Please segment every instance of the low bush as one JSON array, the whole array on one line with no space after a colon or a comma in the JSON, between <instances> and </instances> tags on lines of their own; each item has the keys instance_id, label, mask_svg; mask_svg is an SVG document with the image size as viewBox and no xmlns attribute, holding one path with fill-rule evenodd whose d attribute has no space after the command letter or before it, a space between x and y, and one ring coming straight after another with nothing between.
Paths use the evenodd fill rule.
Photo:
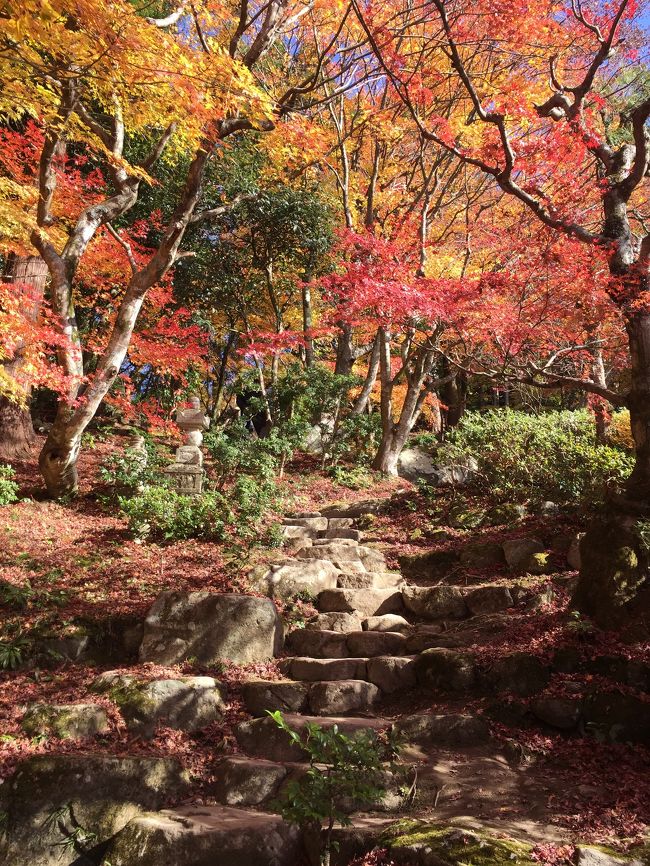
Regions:
<instances>
[{"instance_id":1,"label":"low bush","mask_svg":"<svg viewBox=\"0 0 650 866\"><path fill-rule=\"evenodd\" d=\"M190 496L182 495L167 487L161 486L148 486L135 496L120 496L118 500L122 512L128 521L130 531L138 539L155 539L174 541L197 537L206 540L222 540L225 536L227 526L233 522L233 512L224 495L217 491L206 492L200 495Z\"/></svg>"},{"instance_id":2,"label":"low bush","mask_svg":"<svg viewBox=\"0 0 650 866\"><path fill-rule=\"evenodd\" d=\"M466 414L440 453L441 462L458 462L472 456L478 463L477 483L496 501L556 500L565 502L600 501L607 485L620 485L632 471L633 457L623 449L597 443L593 416L587 410L552 412L536 415L513 410L492 410L485 413L471 412Z\"/></svg>"},{"instance_id":3,"label":"low bush","mask_svg":"<svg viewBox=\"0 0 650 866\"><path fill-rule=\"evenodd\" d=\"M118 496L142 491L145 486L159 482L163 466L163 461L159 455L151 438L143 436L143 443L141 447L133 446L109 454L105 459L99 470L100 476L109 490L109 499L115 500Z\"/></svg>"},{"instance_id":4,"label":"low bush","mask_svg":"<svg viewBox=\"0 0 650 866\"><path fill-rule=\"evenodd\" d=\"M10 465L0 465L0 506L10 504L18 500L18 495L19 487L15 480L15 473L13 469Z\"/></svg>"}]
</instances>

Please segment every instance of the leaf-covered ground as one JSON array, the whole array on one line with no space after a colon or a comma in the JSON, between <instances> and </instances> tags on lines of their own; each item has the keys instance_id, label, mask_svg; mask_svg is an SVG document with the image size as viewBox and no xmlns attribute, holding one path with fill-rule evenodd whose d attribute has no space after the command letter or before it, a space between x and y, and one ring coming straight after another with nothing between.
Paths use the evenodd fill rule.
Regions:
<instances>
[{"instance_id":1,"label":"leaf-covered ground","mask_svg":"<svg viewBox=\"0 0 650 866\"><path fill-rule=\"evenodd\" d=\"M24 500L1 510L0 578L3 582L1 641L34 634L52 637L83 633L117 617L140 620L158 593L165 589L211 589L217 591L246 591L246 573L254 564L279 556L278 550L191 541L168 544L139 544L129 538L126 525L115 508L99 501L98 466L113 446L109 440L85 451L81 460L82 495L69 505L42 501L33 463L17 467ZM504 829L530 819L558 829L559 838L627 842L644 835L650 815L650 751L640 746L606 744L592 738L550 733L512 723L491 724L498 742L515 744L523 756L519 770L497 765L488 751L470 756L445 752L437 757L449 776L447 804L436 812L428 806L421 813L432 818L450 807L503 824ZM215 761L236 749L232 728L244 716L237 684L252 674L272 679L279 675L274 663L244 668L228 666L207 670L188 663L171 668L132 664L127 670L143 679L193 673L211 674L229 686L229 707L224 719L193 735L161 727L151 741L130 734L113 702L89 691L98 673L116 664L80 664L55 659L0 674L0 771L6 777L20 759L35 753L84 752L177 756L193 772L196 802L209 802ZM391 564L397 566L400 557L435 550L450 550L470 541L502 541L515 535L532 534L553 539L579 528L577 516L532 517L521 524L464 532L447 527L449 509L458 501L448 493L425 498L406 482L376 479L372 487L353 490L334 483L311 458L302 458L290 465L280 485L281 501L266 521L280 520L281 510L316 510L325 503L392 497L388 512L368 521L367 536L383 546ZM650 647L621 645L614 635L584 629L570 617L569 595L563 585L569 577L559 547L552 555L559 574L528 579L530 589L543 593L551 585L554 592L533 611L516 607L497 631L460 624L466 631L465 649L487 666L502 654L524 649L547 660L562 646L587 659L608 654L650 663ZM106 707L111 730L92 741L61 741L27 737L18 724L26 705L37 701L72 703L90 699ZM486 713L487 699L434 701L420 694L387 702L377 711L391 719L410 712L444 710ZM648 695L593 674L554 674L544 694L577 697L595 686L648 700ZM459 583L511 581L503 566L448 575ZM487 505L477 497L464 504L469 508Z\"/></svg>"}]
</instances>

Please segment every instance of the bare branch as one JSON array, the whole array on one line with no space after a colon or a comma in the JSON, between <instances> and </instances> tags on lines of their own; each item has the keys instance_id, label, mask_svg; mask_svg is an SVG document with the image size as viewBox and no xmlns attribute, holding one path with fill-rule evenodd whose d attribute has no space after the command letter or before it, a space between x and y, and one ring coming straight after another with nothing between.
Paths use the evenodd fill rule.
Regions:
<instances>
[{"instance_id":1,"label":"bare branch","mask_svg":"<svg viewBox=\"0 0 650 866\"><path fill-rule=\"evenodd\" d=\"M106 229L122 248L125 252L133 274L137 273L138 270L137 263L134 257L131 245L123 238L119 234L115 229L110 222L106 222L105 225Z\"/></svg>"},{"instance_id":2,"label":"bare branch","mask_svg":"<svg viewBox=\"0 0 650 866\"><path fill-rule=\"evenodd\" d=\"M222 216L231 211L241 202L253 200L256 198L256 194L241 194L227 204L208 209L193 215L190 220L190 224L195 224L209 219L213 219Z\"/></svg>"},{"instance_id":3,"label":"bare branch","mask_svg":"<svg viewBox=\"0 0 650 866\"><path fill-rule=\"evenodd\" d=\"M165 28L173 25L178 22L185 12L186 4L183 4L170 14L164 18L158 19L151 17L145 19L148 23L152 24L159 28Z\"/></svg>"}]
</instances>

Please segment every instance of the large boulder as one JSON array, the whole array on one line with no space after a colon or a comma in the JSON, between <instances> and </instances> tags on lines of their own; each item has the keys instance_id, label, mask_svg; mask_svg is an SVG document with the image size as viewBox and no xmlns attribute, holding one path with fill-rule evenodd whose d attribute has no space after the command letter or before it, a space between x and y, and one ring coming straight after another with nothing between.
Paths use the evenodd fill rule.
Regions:
<instances>
[{"instance_id":1,"label":"large boulder","mask_svg":"<svg viewBox=\"0 0 650 866\"><path fill-rule=\"evenodd\" d=\"M275 607L271 600L242 595L205 592L183 592L165 591L157 598L147 616L140 653L140 661L168 665L192 658L203 664L210 665L225 661L244 664L266 661L279 652L282 644L282 624Z\"/></svg>"},{"instance_id":2,"label":"large boulder","mask_svg":"<svg viewBox=\"0 0 650 866\"><path fill-rule=\"evenodd\" d=\"M213 864L221 866L294 866L303 859L302 835L300 829L275 815L220 806L184 806L154 814L143 815L131 821L112 841L101 862L103 866L176 866L206 866Z\"/></svg>"},{"instance_id":3,"label":"large boulder","mask_svg":"<svg viewBox=\"0 0 650 866\"><path fill-rule=\"evenodd\" d=\"M398 460L397 472L399 476L414 483L420 481L436 487L460 487L468 484L478 469L478 465L474 459L470 457L461 462L455 464L441 465L435 462L433 456L417 446L403 450Z\"/></svg>"},{"instance_id":4,"label":"large boulder","mask_svg":"<svg viewBox=\"0 0 650 866\"><path fill-rule=\"evenodd\" d=\"M122 758L69 755L44 755L31 758L21 763L8 783L6 836L0 846L0 862L20 866L69 866L86 862L80 855L79 847L90 854L88 862L96 862L95 855L107 841L133 818L145 811L160 809L167 800L184 795L189 788L189 778L176 760L156 758ZM76 837L78 846L72 843Z\"/></svg>"},{"instance_id":5,"label":"large boulder","mask_svg":"<svg viewBox=\"0 0 650 866\"><path fill-rule=\"evenodd\" d=\"M413 483L420 481L436 484L437 480L438 470L435 462L432 456L421 448L415 447L403 449L398 459L397 470L399 476Z\"/></svg>"}]
</instances>

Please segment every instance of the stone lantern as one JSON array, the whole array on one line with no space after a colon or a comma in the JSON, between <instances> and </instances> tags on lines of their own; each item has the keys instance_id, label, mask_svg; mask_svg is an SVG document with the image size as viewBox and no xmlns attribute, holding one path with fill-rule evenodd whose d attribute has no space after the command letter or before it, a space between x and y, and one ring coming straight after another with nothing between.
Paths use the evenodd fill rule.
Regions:
<instances>
[{"instance_id":1,"label":"stone lantern","mask_svg":"<svg viewBox=\"0 0 650 866\"><path fill-rule=\"evenodd\" d=\"M197 495L201 493L204 473L203 468L203 455L200 448L203 438L203 432L209 428L209 418L201 411L199 398L194 396L189 399L190 407L177 412L176 423L185 435L185 443L176 449L174 464L164 471L172 478L174 485L179 493L187 495Z\"/></svg>"}]
</instances>

